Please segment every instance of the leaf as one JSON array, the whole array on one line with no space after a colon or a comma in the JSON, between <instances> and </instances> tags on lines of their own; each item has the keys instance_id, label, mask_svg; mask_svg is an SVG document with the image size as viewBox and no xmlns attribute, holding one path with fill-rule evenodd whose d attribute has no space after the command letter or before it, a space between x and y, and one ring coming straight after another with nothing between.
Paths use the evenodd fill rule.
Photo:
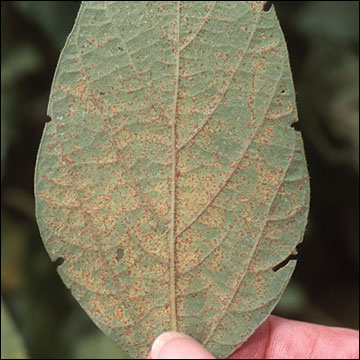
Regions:
<instances>
[{"instance_id":1,"label":"leaf","mask_svg":"<svg viewBox=\"0 0 360 360\"><path fill-rule=\"evenodd\" d=\"M53 82L48 111L51 121L46 124L37 160L35 184L37 218L42 238L52 260L64 259L58 270L65 284L96 324L133 357L146 357L156 336L167 330L182 331L196 338L218 357L224 358L240 346L267 317L278 301L294 269L295 261L290 261L276 272L272 269L294 253L303 236L308 210L309 197L308 178L301 137L291 126L297 119L294 93L285 42L273 9L265 13L258 2L96 2L83 3L61 56Z\"/></svg>"},{"instance_id":2,"label":"leaf","mask_svg":"<svg viewBox=\"0 0 360 360\"><path fill-rule=\"evenodd\" d=\"M1 358L8 359L22 359L27 358L27 355L23 341L15 326L15 325L5 305L1 299L1 353Z\"/></svg>"}]
</instances>

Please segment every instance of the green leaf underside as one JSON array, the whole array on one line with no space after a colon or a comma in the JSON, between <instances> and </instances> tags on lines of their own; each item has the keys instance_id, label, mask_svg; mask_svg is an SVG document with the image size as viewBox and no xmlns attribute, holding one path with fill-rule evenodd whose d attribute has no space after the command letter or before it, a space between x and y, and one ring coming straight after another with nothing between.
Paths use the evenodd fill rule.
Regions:
<instances>
[{"instance_id":1,"label":"green leaf underside","mask_svg":"<svg viewBox=\"0 0 360 360\"><path fill-rule=\"evenodd\" d=\"M309 195L308 178L301 137L291 126L297 119L294 93L285 42L273 9L264 13L261 2L106 2L84 2L61 55L53 82L48 111L51 121L46 124L37 160L35 184L37 218L42 238L52 260L65 258L58 270L63 281L95 323L133 357L146 357L156 336L167 330L182 331L196 338L218 357L224 358L240 346L267 317L278 301L294 269L295 260L274 273L273 268L293 252L303 236L308 211Z\"/></svg>"}]
</instances>

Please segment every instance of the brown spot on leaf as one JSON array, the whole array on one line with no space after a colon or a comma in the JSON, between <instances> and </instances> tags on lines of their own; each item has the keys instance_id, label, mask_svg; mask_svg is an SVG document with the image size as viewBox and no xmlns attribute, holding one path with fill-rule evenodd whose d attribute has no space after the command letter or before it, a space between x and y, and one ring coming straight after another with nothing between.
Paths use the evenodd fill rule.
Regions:
<instances>
[{"instance_id":1,"label":"brown spot on leaf","mask_svg":"<svg viewBox=\"0 0 360 360\"><path fill-rule=\"evenodd\" d=\"M74 160L68 155L65 155L64 158L65 161L72 164L73 162L74 164Z\"/></svg>"}]
</instances>

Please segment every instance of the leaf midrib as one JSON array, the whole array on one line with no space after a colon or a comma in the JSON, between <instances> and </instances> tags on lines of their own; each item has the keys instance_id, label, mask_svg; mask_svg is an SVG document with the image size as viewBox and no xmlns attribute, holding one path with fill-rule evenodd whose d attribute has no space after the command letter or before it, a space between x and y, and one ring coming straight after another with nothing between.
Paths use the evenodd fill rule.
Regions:
<instances>
[{"instance_id":1,"label":"leaf midrib","mask_svg":"<svg viewBox=\"0 0 360 360\"><path fill-rule=\"evenodd\" d=\"M176 305L175 270L175 232L176 202L176 125L177 103L178 99L179 77L180 51L180 40L179 36L180 30L180 2L177 2L177 18L176 31L175 35L176 37L175 41L176 55L175 82L174 100L172 116L172 132L171 136L172 156L171 183L171 204L170 217L171 215L170 224L170 269L170 302L171 324L171 329L175 331L177 330Z\"/></svg>"}]
</instances>

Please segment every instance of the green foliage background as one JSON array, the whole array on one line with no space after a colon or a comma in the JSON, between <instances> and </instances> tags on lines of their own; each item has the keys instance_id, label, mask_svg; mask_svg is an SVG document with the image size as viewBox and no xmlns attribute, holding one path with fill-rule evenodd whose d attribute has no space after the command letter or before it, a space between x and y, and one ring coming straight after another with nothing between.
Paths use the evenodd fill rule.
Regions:
<instances>
[{"instance_id":1,"label":"green foliage background","mask_svg":"<svg viewBox=\"0 0 360 360\"><path fill-rule=\"evenodd\" d=\"M358 62L359 2L315 2L274 2L287 41L297 96L298 110L310 175L312 193L309 222L303 245L299 245L299 261L292 280L274 314L290 318L335 326L358 328L359 234L358 220L359 216L358 188L359 168L359 67ZM9 329L23 340L28 357L37 358L118 358L121 354L115 345L100 332L73 298L58 276L45 250L39 235L34 215L33 178L36 155L46 116L46 110L51 83L60 51L73 24L80 3L53 1L1 1L1 130L1 293L8 315L2 318L2 343ZM17 354L7 355L2 352L2 357L16 358Z\"/></svg>"}]
</instances>

